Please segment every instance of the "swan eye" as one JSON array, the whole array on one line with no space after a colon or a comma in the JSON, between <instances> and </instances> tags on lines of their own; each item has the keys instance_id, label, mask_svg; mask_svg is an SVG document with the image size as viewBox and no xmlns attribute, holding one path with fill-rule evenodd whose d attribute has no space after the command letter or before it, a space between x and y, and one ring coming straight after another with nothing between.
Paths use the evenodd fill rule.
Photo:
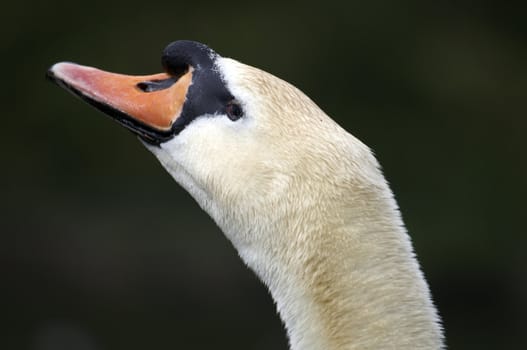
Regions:
<instances>
[{"instance_id":1,"label":"swan eye","mask_svg":"<svg viewBox=\"0 0 527 350\"><path fill-rule=\"evenodd\" d=\"M235 102L231 102L227 105L226 109L227 115L228 116L230 120L235 121L239 119L243 116L243 110L241 106L237 103Z\"/></svg>"}]
</instances>

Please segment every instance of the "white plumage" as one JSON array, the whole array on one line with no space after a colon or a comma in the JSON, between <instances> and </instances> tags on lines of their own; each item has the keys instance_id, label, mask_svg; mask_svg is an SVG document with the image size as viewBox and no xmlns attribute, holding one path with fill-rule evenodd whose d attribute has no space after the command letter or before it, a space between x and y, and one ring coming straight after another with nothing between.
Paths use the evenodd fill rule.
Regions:
<instances>
[{"instance_id":1,"label":"white plumage","mask_svg":"<svg viewBox=\"0 0 527 350\"><path fill-rule=\"evenodd\" d=\"M238 251L244 261L268 287L287 329L291 350L398 349L441 349L443 345L440 323L426 283L415 257L393 196L370 149L338 125L300 91L291 85L263 71L207 52L214 64L210 69L219 74L227 89L244 111L244 116L235 122L221 113L205 113L198 116L166 142L144 143L180 185L184 187L219 226ZM75 81L65 71L64 67L54 67L56 79L74 86Z\"/></svg>"}]
</instances>

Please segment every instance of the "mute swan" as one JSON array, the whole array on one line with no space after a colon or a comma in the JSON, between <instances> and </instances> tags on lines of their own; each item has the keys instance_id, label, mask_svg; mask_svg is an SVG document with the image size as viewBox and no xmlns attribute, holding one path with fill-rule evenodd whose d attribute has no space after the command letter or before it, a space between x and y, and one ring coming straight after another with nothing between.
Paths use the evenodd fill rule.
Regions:
<instances>
[{"instance_id":1,"label":"mute swan","mask_svg":"<svg viewBox=\"0 0 527 350\"><path fill-rule=\"evenodd\" d=\"M241 258L259 277L269 289L286 328L291 350L394 349L440 349L444 346L440 321L391 192L370 149L334 122L311 100L295 87L263 71L219 55L205 45L190 41L177 41L167 46L161 58L165 73L148 76L125 76L71 63L56 63L48 72L49 78L116 120L137 135L178 183L187 190L219 226L238 251Z\"/></svg>"}]
</instances>

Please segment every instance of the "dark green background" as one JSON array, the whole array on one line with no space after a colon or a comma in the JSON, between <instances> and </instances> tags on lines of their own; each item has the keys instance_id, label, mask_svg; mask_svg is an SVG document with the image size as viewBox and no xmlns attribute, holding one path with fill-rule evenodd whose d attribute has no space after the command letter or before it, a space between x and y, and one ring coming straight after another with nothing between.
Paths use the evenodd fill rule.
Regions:
<instances>
[{"instance_id":1,"label":"dark green background","mask_svg":"<svg viewBox=\"0 0 527 350\"><path fill-rule=\"evenodd\" d=\"M0 348L40 350L177 349L287 349L286 337L266 290L243 264L221 232L130 133L44 79L45 70L56 61L69 60L117 72L144 74L160 71L160 51L172 40L189 39L205 42L222 54L266 70L298 86L347 129L375 150L398 200L445 325L448 343L452 349L527 349L527 245L526 224L527 166L525 156L527 148L527 26L525 1L395 1L301 2L147 1L18 1L3 6L1 26L2 99L1 148L0 320Z\"/></svg>"}]
</instances>

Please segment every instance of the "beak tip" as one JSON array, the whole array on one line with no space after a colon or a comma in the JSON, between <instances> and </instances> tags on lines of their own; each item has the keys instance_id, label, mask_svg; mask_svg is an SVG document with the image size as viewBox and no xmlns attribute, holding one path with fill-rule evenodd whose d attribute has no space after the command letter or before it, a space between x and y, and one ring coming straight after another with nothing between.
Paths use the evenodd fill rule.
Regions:
<instances>
[{"instance_id":1,"label":"beak tip","mask_svg":"<svg viewBox=\"0 0 527 350\"><path fill-rule=\"evenodd\" d=\"M53 83L57 84L60 86L68 80L69 72L71 73L71 69L78 65L73 63L65 62L60 62L53 65L46 71L45 78Z\"/></svg>"},{"instance_id":2,"label":"beak tip","mask_svg":"<svg viewBox=\"0 0 527 350\"><path fill-rule=\"evenodd\" d=\"M45 77L47 80L54 81L55 79L55 75L52 69L52 67L50 68L46 71Z\"/></svg>"},{"instance_id":3,"label":"beak tip","mask_svg":"<svg viewBox=\"0 0 527 350\"><path fill-rule=\"evenodd\" d=\"M66 74L68 70L78 65L68 62L58 62L60 63L56 63L49 68L46 74L47 78L53 78L62 76Z\"/></svg>"},{"instance_id":4,"label":"beak tip","mask_svg":"<svg viewBox=\"0 0 527 350\"><path fill-rule=\"evenodd\" d=\"M61 63L57 63L48 68L47 72L46 70L45 78L49 80L54 81L56 80L56 76L57 68L58 66L59 68L62 63L61 61Z\"/></svg>"}]
</instances>

